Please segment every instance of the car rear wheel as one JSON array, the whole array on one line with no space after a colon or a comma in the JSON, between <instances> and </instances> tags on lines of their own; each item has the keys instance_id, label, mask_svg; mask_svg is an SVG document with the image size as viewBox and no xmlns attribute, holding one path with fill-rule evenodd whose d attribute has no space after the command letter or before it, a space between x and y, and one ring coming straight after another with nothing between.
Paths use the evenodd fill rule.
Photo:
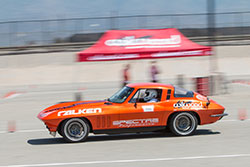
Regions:
<instances>
[{"instance_id":1,"label":"car rear wheel","mask_svg":"<svg viewBox=\"0 0 250 167\"><path fill-rule=\"evenodd\" d=\"M78 118L71 118L73 119L69 119L63 122L61 132L64 139L68 142L81 142L85 140L88 136L90 129L89 125L88 124L85 120Z\"/></svg>"},{"instance_id":2,"label":"car rear wheel","mask_svg":"<svg viewBox=\"0 0 250 167\"><path fill-rule=\"evenodd\" d=\"M198 122L196 116L189 112L182 112L172 115L174 116L170 118L169 127L172 133L173 133L178 136L185 136L192 135L195 131L197 127Z\"/></svg>"}]
</instances>

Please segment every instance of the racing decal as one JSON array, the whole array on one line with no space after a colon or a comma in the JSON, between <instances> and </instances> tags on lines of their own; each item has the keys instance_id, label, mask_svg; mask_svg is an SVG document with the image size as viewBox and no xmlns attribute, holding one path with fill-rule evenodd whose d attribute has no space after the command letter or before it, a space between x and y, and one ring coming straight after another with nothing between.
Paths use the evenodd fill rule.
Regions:
<instances>
[{"instance_id":1,"label":"racing decal","mask_svg":"<svg viewBox=\"0 0 250 167\"><path fill-rule=\"evenodd\" d=\"M201 95L197 95L196 98L203 101L207 101L207 98L206 97Z\"/></svg>"},{"instance_id":2,"label":"racing decal","mask_svg":"<svg viewBox=\"0 0 250 167\"><path fill-rule=\"evenodd\" d=\"M93 101L83 102L77 103L67 106L55 108L49 110L43 111L45 112L49 112L62 109L71 108L78 105L90 104L102 102L106 101L104 100L100 100L98 101Z\"/></svg>"},{"instance_id":3,"label":"racing decal","mask_svg":"<svg viewBox=\"0 0 250 167\"><path fill-rule=\"evenodd\" d=\"M154 105L144 105L146 106L142 106L144 112L154 112Z\"/></svg>"},{"instance_id":4,"label":"racing decal","mask_svg":"<svg viewBox=\"0 0 250 167\"><path fill-rule=\"evenodd\" d=\"M91 61L106 60L111 60L122 59L127 58L125 59L130 58L138 58L140 57L139 54L117 54L109 55L97 54L99 55L95 55L87 58L87 60Z\"/></svg>"},{"instance_id":5,"label":"racing decal","mask_svg":"<svg viewBox=\"0 0 250 167\"><path fill-rule=\"evenodd\" d=\"M202 102L196 103L198 102L186 101L187 102L183 101L179 101L173 105L174 108L183 109L199 109L203 107Z\"/></svg>"},{"instance_id":6,"label":"racing decal","mask_svg":"<svg viewBox=\"0 0 250 167\"><path fill-rule=\"evenodd\" d=\"M169 56L167 57L176 56L188 56L201 55L203 54L203 50L199 50L195 51L187 51L171 52L163 52L152 54L152 57L164 57Z\"/></svg>"},{"instance_id":7,"label":"racing decal","mask_svg":"<svg viewBox=\"0 0 250 167\"><path fill-rule=\"evenodd\" d=\"M141 119L125 120L113 121L113 125L115 126L124 127L139 126L144 126L153 125L159 122L159 119L157 118L149 118L147 119Z\"/></svg>"},{"instance_id":8,"label":"racing decal","mask_svg":"<svg viewBox=\"0 0 250 167\"><path fill-rule=\"evenodd\" d=\"M87 109L82 109L74 110L70 110L62 111L58 112L58 116L62 116L73 115L86 114L97 113L101 113L102 111L102 109L100 108L89 108Z\"/></svg>"},{"instance_id":9,"label":"racing decal","mask_svg":"<svg viewBox=\"0 0 250 167\"><path fill-rule=\"evenodd\" d=\"M124 38L120 39L113 39L107 40L105 41L105 45L110 46L130 46L147 45L167 45L180 44L181 42L181 36L179 35L171 35L170 38L155 39L149 38L137 38L134 36L125 36Z\"/></svg>"}]
</instances>

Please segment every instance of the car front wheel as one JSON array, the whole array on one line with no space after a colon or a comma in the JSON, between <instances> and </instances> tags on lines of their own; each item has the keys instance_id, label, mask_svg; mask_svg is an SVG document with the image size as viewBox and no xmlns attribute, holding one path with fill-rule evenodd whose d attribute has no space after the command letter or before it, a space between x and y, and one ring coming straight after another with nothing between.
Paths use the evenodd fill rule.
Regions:
<instances>
[{"instance_id":1,"label":"car front wheel","mask_svg":"<svg viewBox=\"0 0 250 167\"><path fill-rule=\"evenodd\" d=\"M173 132L175 135L180 136L185 136L192 135L195 131L197 127L198 122L196 116L195 117L192 113L186 112L179 112L181 113L176 113L170 118L169 127L172 133Z\"/></svg>"},{"instance_id":2,"label":"car front wheel","mask_svg":"<svg viewBox=\"0 0 250 167\"><path fill-rule=\"evenodd\" d=\"M78 118L73 118L69 119L64 122L63 122L61 131L62 133L63 138L68 142L80 142L85 141L88 136L90 129L89 125L88 124L85 120Z\"/></svg>"}]
</instances>

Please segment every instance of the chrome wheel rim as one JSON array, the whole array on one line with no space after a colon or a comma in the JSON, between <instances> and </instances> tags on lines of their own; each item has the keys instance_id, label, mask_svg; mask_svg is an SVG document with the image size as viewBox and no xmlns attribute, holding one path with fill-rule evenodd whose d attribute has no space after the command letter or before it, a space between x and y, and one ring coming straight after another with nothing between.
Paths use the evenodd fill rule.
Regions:
<instances>
[{"instance_id":1,"label":"chrome wheel rim","mask_svg":"<svg viewBox=\"0 0 250 167\"><path fill-rule=\"evenodd\" d=\"M73 123L69 124L68 129L68 133L71 137L78 138L82 136L84 132L83 127L80 123L76 122L71 122Z\"/></svg>"},{"instance_id":2,"label":"chrome wheel rim","mask_svg":"<svg viewBox=\"0 0 250 167\"><path fill-rule=\"evenodd\" d=\"M191 134L196 127L196 121L193 115L189 113L184 112L179 114L175 117L173 124L175 126L173 126L176 132L181 135L187 135Z\"/></svg>"},{"instance_id":3,"label":"chrome wheel rim","mask_svg":"<svg viewBox=\"0 0 250 167\"><path fill-rule=\"evenodd\" d=\"M86 136L87 132L87 127L85 123L83 122L85 121L79 120L73 120L68 122L67 121L67 125L65 129L64 128L65 135L72 141L76 141L74 142L80 141Z\"/></svg>"},{"instance_id":4,"label":"chrome wheel rim","mask_svg":"<svg viewBox=\"0 0 250 167\"><path fill-rule=\"evenodd\" d=\"M191 127L191 122L190 118L189 118L186 116L181 116L177 118L176 121L176 126L179 131L184 132L188 131Z\"/></svg>"}]
</instances>

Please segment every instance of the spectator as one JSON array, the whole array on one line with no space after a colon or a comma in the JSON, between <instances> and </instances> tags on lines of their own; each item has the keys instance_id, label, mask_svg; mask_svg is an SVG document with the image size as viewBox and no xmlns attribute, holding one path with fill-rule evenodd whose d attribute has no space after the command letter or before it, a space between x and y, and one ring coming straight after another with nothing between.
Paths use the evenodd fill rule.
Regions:
<instances>
[{"instance_id":1,"label":"spectator","mask_svg":"<svg viewBox=\"0 0 250 167\"><path fill-rule=\"evenodd\" d=\"M157 74L161 73L160 72L157 67L156 65L156 61L152 61L151 64L150 70L151 78L151 82L155 82L153 83L158 82L160 81L157 79Z\"/></svg>"},{"instance_id":2,"label":"spectator","mask_svg":"<svg viewBox=\"0 0 250 167\"><path fill-rule=\"evenodd\" d=\"M123 72L123 84L122 85L123 87L127 85L128 84L130 79L129 74L130 64L127 64L124 69Z\"/></svg>"}]
</instances>

